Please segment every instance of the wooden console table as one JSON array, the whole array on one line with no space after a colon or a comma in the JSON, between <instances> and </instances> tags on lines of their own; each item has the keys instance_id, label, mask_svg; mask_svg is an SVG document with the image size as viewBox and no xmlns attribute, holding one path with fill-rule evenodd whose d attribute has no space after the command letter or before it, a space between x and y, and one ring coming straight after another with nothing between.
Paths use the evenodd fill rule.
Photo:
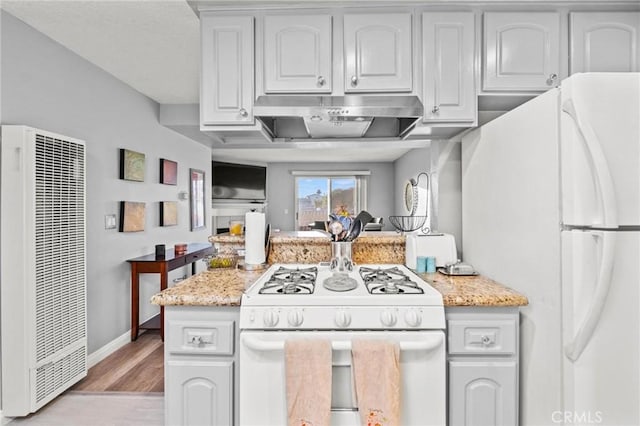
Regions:
<instances>
[{"instance_id":1,"label":"wooden console table","mask_svg":"<svg viewBox=\"0 0 640 426\"><path fill-rule=\"evenodd\" d=\"M156 257L155 253L127 260L130 264L131 270L131 340L136 341L140 329L159 329L161 334L161 338L164 339L164 308L160 307L160 314L154 317L142 324L139 324L139 275L143 273L155 273L160 274L160 291L166 289L168 284L168 272L178 268L191 264L192 266L192 274L196 274L196 261L213 252L213 248L211 244L207 243L192 243L187 245L187 250L184 254L176 255L173 249L167 250L164 258Z\"/></svg>"}]
</instances>

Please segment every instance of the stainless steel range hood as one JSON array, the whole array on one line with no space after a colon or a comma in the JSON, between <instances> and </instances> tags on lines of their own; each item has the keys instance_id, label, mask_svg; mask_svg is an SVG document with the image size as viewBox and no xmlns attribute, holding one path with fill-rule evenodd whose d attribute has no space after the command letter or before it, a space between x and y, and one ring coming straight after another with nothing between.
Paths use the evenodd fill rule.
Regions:
<instances>
[{"instance_id":1,"label":"stainless steel range hood","mask_svg":"<svg viewBox=\"0 0 640 426\"><path fill-rule=\"evenodd\" d=\"M259 96L254 105L254 116L259 120L273 139L318 139L387 138L404 138L423 115L423 106L417 96L348 95L344 96L308 96L286 95Z\"/></svg>"}]
</instances>

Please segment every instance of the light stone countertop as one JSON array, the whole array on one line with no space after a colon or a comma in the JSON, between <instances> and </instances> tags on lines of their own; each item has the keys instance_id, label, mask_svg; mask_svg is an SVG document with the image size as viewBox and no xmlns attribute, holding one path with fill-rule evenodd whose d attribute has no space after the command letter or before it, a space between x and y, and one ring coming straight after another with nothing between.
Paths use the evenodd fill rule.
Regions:
<instances>
[{"instance_id":1,"label":"light stone countertop","mask_svg":"<svg viewBox=\"0 0 640 426\"><path fill-rule=\"evenodd\" d=\"M251 272L233 269L220 269L212 271L204 271L183 281L179 284L153 296L151 302L158 305L231 306L239 306L243 291L259 278L264 271ZM527 297L503 285L483 276L464 276L452 277L437 273L419 275L442 294L445 307L460 306L523 306L528 304Z\"/></svg>"},{"instance_id":2,"label":"light stone countertop","mask_svg":"<svg viewBox=\"0 0 640 426\"><path fill-rule=\"evenodd\" d=\"M261 276L264 271L249 271L226 268L215 270L209 270L201 272L184 280L178 284L162 291L151 298L151 303L164 306L171 305L216 306L239 306L243 292Z\"/></svg>"},{"instance_id":3,"label":"light stone countertop","mask_svg":"<svg viewBox=\"0 0 640 426\"><path fill-rule=\"evenodd\" d=\"M434 273L423 273L418 275L442 294L444 307L460 306L523 306L528 305L528 300L526 296L508 287L481 275L473 276L448 276L438 272Z\"/></svg>"}]
</instances>

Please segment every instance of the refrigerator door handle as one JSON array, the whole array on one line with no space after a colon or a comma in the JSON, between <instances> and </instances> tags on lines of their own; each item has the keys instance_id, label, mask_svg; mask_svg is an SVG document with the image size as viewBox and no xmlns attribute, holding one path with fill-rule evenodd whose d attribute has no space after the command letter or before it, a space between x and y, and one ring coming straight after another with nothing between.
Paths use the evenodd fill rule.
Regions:
<instances>
[{"instance_id":1,"label":"refrigerator door handle","mask_svg":"<svg viewBox=\"0 0 640 426\"><path fill-rule=\"evenodd\" d=\"M590 157L590 164L597 182L599 193L599 200L602 205L603 219L603 223L592 224L592 226L603 228L616 228L618 225L617 202L615 195L615 188L612 176L600 142L592 127L586 122L582 122L573 102L571 99L567 99L562 106L562 110L570 116L574 122L580 135L586 146Z\"/></svg>"},{"instance_id":2,"label":"refrigerator door handle","mask_svg":"<svg viewBox=\"0 0 640 426\"><path fill-rule=\"evenodd\" d=\"M614 259L616 235L611 232L594 232L591 233L602 242L602 251L595 291L586 315L577 332L572 342L565 346L564 351L567 358L573 362L578 360L589 342L600 319L610 289Z\"/></svg>"}]
</instances>

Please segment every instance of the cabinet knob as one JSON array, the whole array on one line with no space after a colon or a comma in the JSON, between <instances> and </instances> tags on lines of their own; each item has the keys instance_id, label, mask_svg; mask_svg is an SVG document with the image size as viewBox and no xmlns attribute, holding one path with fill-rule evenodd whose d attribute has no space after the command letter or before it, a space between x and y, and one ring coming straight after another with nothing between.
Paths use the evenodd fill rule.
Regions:
<instances>
[{"instance_id":1,"label":"cabinet knob","mask_svg":"<svg viewBox=\"0 0 640 426\"><path fill-rule=\"evenodd\" d=\"M557 74L553 73L551 74L550 74L546 82L548 86L552 86L556 81L558 77Z\"/></svg>"},{"instance_id":2,"label":"cabinet knob","mask_svg":"<svg viewBox=\"0 0 640 426\"><path fill-rule=\"evenodd\" d=\"M488 346L492 343L492 339L488 336L487 335L483 335L481 338L481 341L484 346Z\"/></svg>"},{"instance_id":3,"label":"cabinet knob","mask_svg":"<svg viewBox=\"0 0 640 426\"><path fill-rule=\"evenodd\" d=\"M202 337L200 336L192 336L190 343L195 346L200 346L203 342Z\"/></svg>"},{"instance_id":4,"label":"cabinet knob","mask_svg":"<svg viewBox=\"0 0 640 426\"><path fill-rule=\"evenodd\" d=\"M351 77L351 86L356 87L358 83L358 79L355 75Z\"/></svg>"},{"instance_id":5,"label":"cabinet knob","mask_svg":"<svg viewBox=\"0 0 640 426\"><path fill-rule=\"evenodd\" d=\"M239 111L240 115L243 117L247 117L248 115L248 111L246 109L242 108Z\"/></svg>"},{"instance_id":6,"label":"cabinet knob","mask_svg":"<svg viewBox=\"0 0 640 426\"><path fill-rule=\"evenodd\" d=\"M439 113L439 106L437 105L435 105L432 109L431 113L435 114Z\"/></svg>"},{"instance_id":7,"label":"cabinet knob","mask_svg":"<svg viewBox=\"0 0 640 426\"><path fill-rule=\"evenodd\" d=\"M318 76L317 83L320 86L324 86L326 82L325 78L322 76Z\"/></svg>"}]
</instances>

